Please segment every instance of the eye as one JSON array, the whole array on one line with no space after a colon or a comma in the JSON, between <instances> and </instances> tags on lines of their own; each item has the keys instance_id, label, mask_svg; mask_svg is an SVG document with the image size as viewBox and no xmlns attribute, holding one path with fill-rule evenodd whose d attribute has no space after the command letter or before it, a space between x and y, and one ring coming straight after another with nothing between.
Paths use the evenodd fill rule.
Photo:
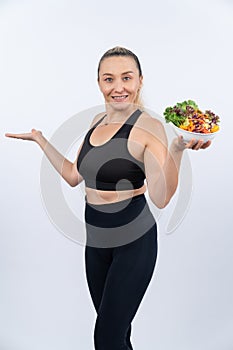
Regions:
<instances>
[{"instance_id":1,"label":"eye","mask_svg":"<svg viewBox=\"0 0 233 350\"><path fill-rule=\"evenodd\" d=\"M104 81L109 82L113 81L112 80L112 78L108 77L109 78L105 78Z\"/></svg>"},{"instance_id":2,"label":"eye","mask_svg":"<svg viewBox=\"0 0 233 350\"><path fill-rule=\"evenodd\" d=\"M126 81L131 79L131 78L127 76L123 78L125 81L126 79Z\"/></svg>"}]
</instances>

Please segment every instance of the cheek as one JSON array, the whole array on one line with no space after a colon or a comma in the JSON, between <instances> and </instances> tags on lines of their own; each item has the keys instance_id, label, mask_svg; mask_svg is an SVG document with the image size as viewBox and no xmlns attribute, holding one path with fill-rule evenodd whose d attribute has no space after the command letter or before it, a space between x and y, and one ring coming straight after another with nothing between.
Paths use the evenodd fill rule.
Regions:
<instances>
[{"instance_id":1,"label":"cheek","mask_svg":"<svg viewBox=\"0 0 233 350\"><path fill-rule=\"evenodd\" d=\"M132 79L130 82L129 87L133 90L137 91L140 86L140 81L139 80L135 78L136 79Z\"/></svg>"},{"instance_id":2,"label":"cheek","mask_svg":"<svg viewBox=\"0 0 233 350\"><path fill-rule=\"evenodd\" d=\"M104 94L108 94L111 90L110 86L104 85L106 84L102 84L98 87L100 87L100 91Z\"/></svg>"},{"instance_id":3,"label":"cheek","mask_svg":"<svg viewBox=\"0 0 233 350\"><path fill-rule=\"evenodd\" d=\"M138 90L140 87L138 83L134 83L131 87L132 93L133 91L136 95L138 92Z\"/></svg>"}]
</instances>

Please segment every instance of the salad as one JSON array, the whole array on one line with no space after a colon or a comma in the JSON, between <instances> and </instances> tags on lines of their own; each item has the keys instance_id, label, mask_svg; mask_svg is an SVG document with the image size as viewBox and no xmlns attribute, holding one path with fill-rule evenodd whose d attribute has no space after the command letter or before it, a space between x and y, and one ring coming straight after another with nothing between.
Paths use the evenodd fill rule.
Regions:
<instances>
[{"instance_id":1,"label":"salad","mask_svg":"<svg viewBox=\"0 0 233 350\"><path fill-rule=\"evenodd\" d=\"M208 134L209 133L213 133L219 130L219 126L220 118L210 110L206 110L205 112L202 112L194 101L190 100L175 104L175 107L167 107L163 113L165 117L166 122L170 122L182 129L192 132Z\"/></svg>"}]
</instances>

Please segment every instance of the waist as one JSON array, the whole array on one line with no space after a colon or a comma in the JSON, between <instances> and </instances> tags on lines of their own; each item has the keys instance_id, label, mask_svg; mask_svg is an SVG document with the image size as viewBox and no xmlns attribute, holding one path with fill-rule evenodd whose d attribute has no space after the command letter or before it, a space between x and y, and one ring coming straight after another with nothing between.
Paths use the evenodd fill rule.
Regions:
<instances>
[{"instance_id":1,"label":"waist","mask_svg":"<svg viewBox=\"0 0 233 350\"><path fill-rule=\"evenodd\" d=\"M147 232L154 226L156 226L156 222L151 212L144 193L142 193L131 198L108 204L91 204L86 202L85 213L85 217L87 237L87 245L94 247L105 248L121 246L132 242L143 236Z\"/></svg>"},{"instance_id":2,"label":"waist","mask_svg":"<svg viewBox=\"0 0 233 350\"><path fill-rule=\"evenodd\" d=\"M143 217L151 214L144 192L130 198L106 204L93 204L86 201L85 214L85 220L88 224L99 227L117 227L128 224L136 219L140 216Z\"/></svg>"},{"instance_id":3,"label":"waist","mask_svg":"<svg viewBox=\"0 0 233 350\"><path fill-rule=\"evenodd\" d=\"M86 194L85 199L86 202L90 204L97 204L95 205L104 204L109 204L128 199L132 198L137 195L145 193L146 189L146 184L143 184L140 188L121 191L122 190L111 190L113 191L107 190L97 190L93 188L86 186L85 189Z\"/></svg>"}]
</instances>

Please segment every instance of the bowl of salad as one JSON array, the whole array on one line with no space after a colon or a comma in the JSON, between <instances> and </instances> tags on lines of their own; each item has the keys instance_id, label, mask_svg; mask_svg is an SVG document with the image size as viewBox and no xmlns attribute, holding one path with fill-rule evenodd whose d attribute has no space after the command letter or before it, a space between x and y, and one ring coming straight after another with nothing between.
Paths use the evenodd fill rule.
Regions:
<instances>
[{"instance_id":1,"label":"bowl of salad","mask_svg":"<svg viewBox=\"0 0 233 350\"><path fill-rule=\"evenodd\" d=\"M179 103L172 107L167 107L164 112L165 121L171 124L172 127L177 136L182 135L184 142L188 142L194 138L197 140L202 140L206 142L210 140L213 140L218 133L220 129L219 125L220 119L216 114L209 110L202 112L194 101L190 100Z\"/></svg>"}]
</instances>

